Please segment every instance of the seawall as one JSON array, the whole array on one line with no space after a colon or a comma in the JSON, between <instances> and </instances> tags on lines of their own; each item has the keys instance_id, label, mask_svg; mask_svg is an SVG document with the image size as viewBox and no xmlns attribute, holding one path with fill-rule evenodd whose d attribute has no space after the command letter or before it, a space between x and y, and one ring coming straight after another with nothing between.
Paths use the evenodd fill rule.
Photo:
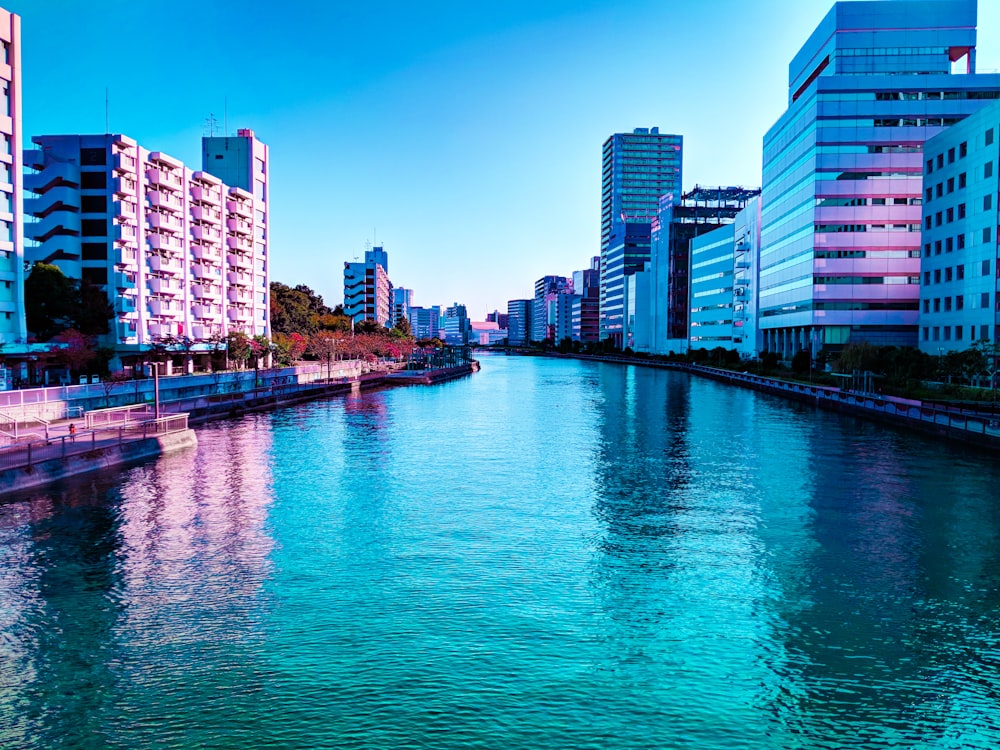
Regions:
<instances>
[{"instance_id":1,"label":"seawall","mask_svg":"<svg viewBox=\"0 0 1000 750\"><path fill-rule=\"evenodd\" d=\"M926 405L921 402L878 394L846 391L833 387L813 385L685 363L615 357L552 354L548 356L609 362L613 363L680 371L809 404L828 410L860 417L903 429L908 429L1000 453L1000 422L991 415L984 415L968 409L953 409Z\"/></svg>"},{"instance_id":2,"label":"seawall","mask_svg":"<svg viewBox=\"0 0 1000 750\"><path fill-rule=\"evenodd\" d=\"M197 438L194 430L189 429L144 439L111 445L102 445L88 451L38 462L28 467L0 470L0 496L19 490L28 489L60 480L71 476L113 467L158 456L167 453L197 446Z\"/></svg>"}]
</instances>

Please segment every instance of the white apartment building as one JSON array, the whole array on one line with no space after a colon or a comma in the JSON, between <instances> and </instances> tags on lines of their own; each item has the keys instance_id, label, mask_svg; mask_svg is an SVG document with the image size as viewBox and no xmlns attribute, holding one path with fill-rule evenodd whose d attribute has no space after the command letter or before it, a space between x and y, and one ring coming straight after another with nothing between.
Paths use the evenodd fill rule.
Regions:
<instances>
[{"instance_id":1,"label":"white apartment building","mask_svg":"<svg viewBox=\"0 0 1000 750\"><path fill-rule=\"evenodd\" d=\"M31 193L24 206L35 221L26 225L26 236L35 242L26 252L28 260L57 264L70 278L83 278L105 287L116 312L106 342L123 358L148 350L151 345L166 339L184 340L195 351L211 349L211 340L235 331L270 337L268 274L267 151L250 130L240 130L237 137L204 139L204 170L192 170L168 154L143 148L133 139L121 134L40 136L32 139L36 148L25 152L25 186ZM222 174L240 185L223 182Z\"/></svg>"}]
</instances>

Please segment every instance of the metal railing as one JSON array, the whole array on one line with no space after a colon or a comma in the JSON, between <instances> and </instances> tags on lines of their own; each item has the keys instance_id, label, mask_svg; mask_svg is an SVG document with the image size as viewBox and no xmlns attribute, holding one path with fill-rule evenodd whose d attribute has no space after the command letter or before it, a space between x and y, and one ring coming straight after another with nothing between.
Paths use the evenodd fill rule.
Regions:
<instances>
[{"instance_id":1,"label":"metal railing","mask_svg":"<svg viewBox=\"0 0 1000 750\"><path fill-rule=\"evenodd\" d=\"M0 450L0 470L28 468L46 461L94 452L96 457L99 450L139 441L165 434L188 430L188 414L173 414L162 418L79 432L74 435L67 435L17 444Z\"/></svg>"},{"instance_id":2,"label":"metal railing","mask_svg":"<svg viewBox=\"0 0 1000 750\"><path fill-rule=\"evenodd\" d=\"M154 408L147 404L140 404L88 411L85 416L87 429L96 429L136 422L147 421L155 417Z\"/></svg>"}]
</instances>

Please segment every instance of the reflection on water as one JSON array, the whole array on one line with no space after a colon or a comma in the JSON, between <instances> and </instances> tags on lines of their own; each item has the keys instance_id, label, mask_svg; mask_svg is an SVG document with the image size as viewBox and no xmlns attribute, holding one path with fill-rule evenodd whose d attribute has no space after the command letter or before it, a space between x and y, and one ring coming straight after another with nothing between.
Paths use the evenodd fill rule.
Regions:
<instances>
[{"instance_id":1,"label":"reflection on water","mask_svg":"<svg viewBox=\"0 0 1000 750\"><path fill-rule=\"evenodd\" d=\"M202 429L198 448L112 475L86 478L0 504L0 746L21 748L248 747L697 747L701 748L1000 747L1000 515L995 462L939 443L684 375L583 362L495 357L475 377L430 388L399 389L320 402Z\"/></svg>"}]
</instances>

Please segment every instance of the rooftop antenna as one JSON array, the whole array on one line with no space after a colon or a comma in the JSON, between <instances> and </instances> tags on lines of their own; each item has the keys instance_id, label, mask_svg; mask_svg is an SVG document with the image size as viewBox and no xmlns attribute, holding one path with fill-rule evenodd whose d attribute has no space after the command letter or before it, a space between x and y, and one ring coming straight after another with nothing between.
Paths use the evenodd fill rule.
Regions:
<instances>
[{"instance_id":1,"label":"rooftop antenna","mask_svg":"<svg viewBox=\"0 0 1000 750\"><path fill-rule=\"evenodd\" d=\"M214 113L210 113L208 117L205 121L205 129L209 137L214 137L217 126L217 120L214 115Z\"/></svg>"},{"instance_id":2,"label":"rooftop antenna","mask_svg":"<svg viewBox=\"0 0 1000 750\"><path fill-rule=\"evenodd\" d=\"M109 89L106 85L105 92L105 132L110 134L109 115Z\"/></svg>"},{"instance_id":3,"label":"rooftop antenna","mask_svg":"<svg viewBox=\"0 0 1000 750\"><path fill-rule=\"evenodd\" d=\"M228 99L227 95L224 99L224 129L223 136L229 136L228 121Z\"/></svg>"}]
</instances>

